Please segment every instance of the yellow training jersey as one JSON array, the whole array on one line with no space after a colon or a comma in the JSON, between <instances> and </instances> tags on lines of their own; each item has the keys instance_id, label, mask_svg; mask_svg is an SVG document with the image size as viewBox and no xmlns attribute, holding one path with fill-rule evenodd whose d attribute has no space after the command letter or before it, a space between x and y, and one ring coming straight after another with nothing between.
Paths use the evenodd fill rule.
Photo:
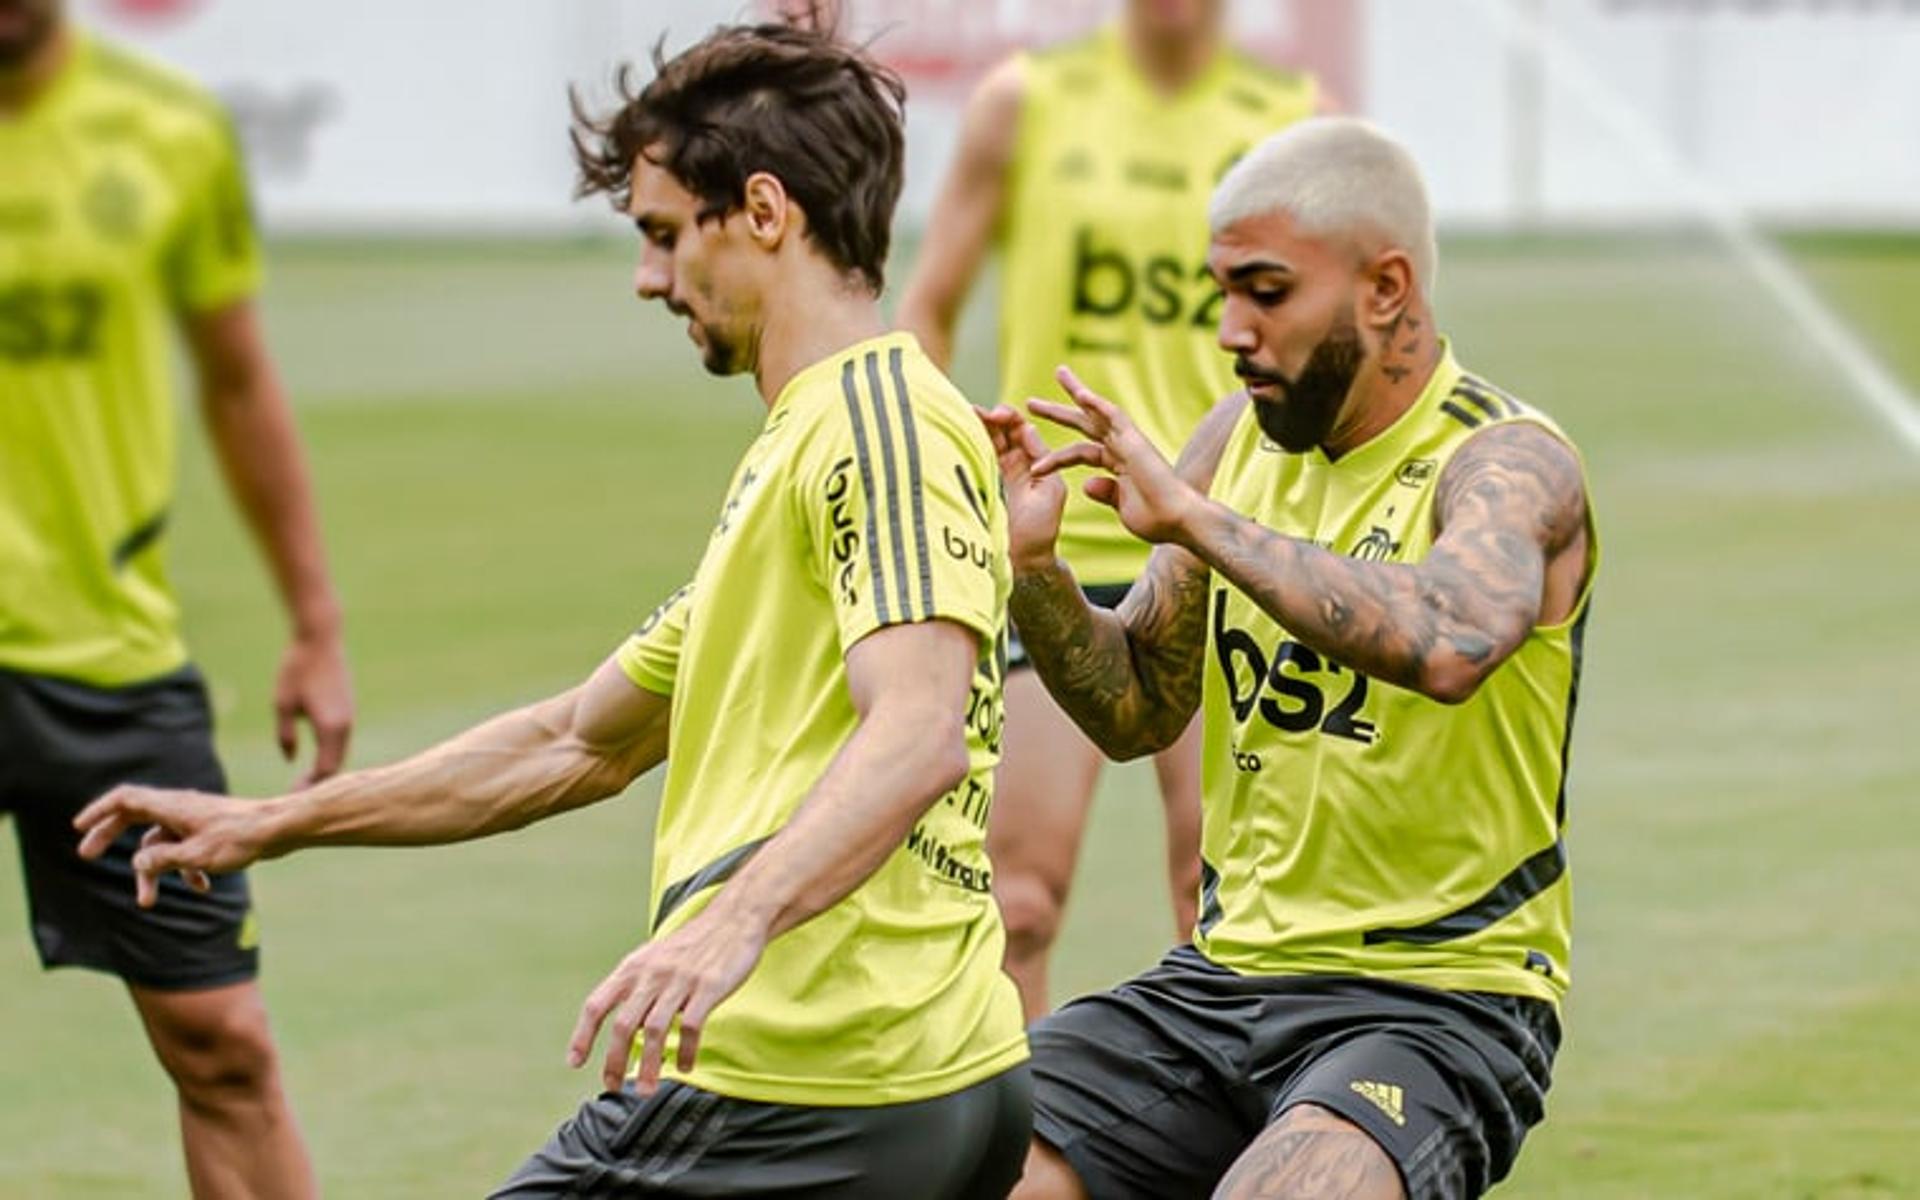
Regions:
<instances>
[{"instance_id":1,"label":"yellow training jersey","mask_svg":"<svg viewBox=\"0 0 1920 1200\"><path fill-rule=\"evenodd\" d=\"M240 161L228 120L210 97L182 77L83 37L55 82L24 113L0 117L0 666L112 686L163 674L185 660L177 607L164 567L164 533L174 492L175 418L170 345L177 315L219 308L254 292L261 267Z\"/></svg>"},{"instance_id":2,"label":"yellow training jersey","mask_svg":"<svg viewBox=\"0 0 1920 1200\"><path fill-rule=\"evenodd\" d=\"M880 869L838 904L773 941L747 982L711 1015L694 1071L676 1077L721 1094L759 1101L826 1106L891 1104L949 1094L1017 1064L1027 1056L1017 992L1001 968L1005 935L991 893L984 839L1000 742L1005 609L1010 586L996 461L972 408L908 335L896 333L858 344L802 371L783 390L738 468L698 572L620 649L619 660L637 685L672 696L671 747L656 838L652 894L656 936L689 920L759 846L781 829L857 727L843 656L859 639L884 626L940 618L976 631L982 648L969 702L970 775L932 807Z\"/></svg>"},{"instance_id":3,"label":"yellow training jersey","mask_svg":"<svg viewBox=\"0 0 1920 1200\"><path fill-rule=\"evenodd\" d=\"M1210 593L1210 642L1204 696L1203 895L1195 943L1211 960L1245 974L1334 973L1383 977L1445 989L1521 994L1557 1003L1569 984L1570 894L1564 843L1566 762L1598 539L1591 526L1588 582L1567 620L1537 627L1467 702L1452 707L1363 675L1306 647L1217 574ZM1475 431L1503 422L1533 421L1564 437L1548 418L1459 368L1448 351L1415 405L1384 433L1332 463L1319 450L1292 456L1263 438L1249 408L1229 441L1211 493L1221 503L1275 531L1371 562L1417 564L1432 548L1434 487L1451 456Z\"/></svg>"},{"instance_id":4,"label":"yellow training jersey","mask_svg":"<svg viewBox=\"0 0 1920 1200\"><path fill-rule=\"evenodd\" d=\"M1276 72L1228 49L1219 53L1204 74L1176 96L1158 95L1133 66L1116 27L1079 42L1022 57L1023 98L1001 239L1000 350L1003 400L1020 408L1029 397L1060 399L1054 368L1068 363L1089 386L1122 406L1165 454L1174 455L1216 401L1237 387L1230 358L1216 345L1220 294L1204 267L1209 239L1207 207L1214 186L1228 166L1265 136L1312 113L1317 99L1311 77ZM1112 512L1081 495L1075 471L1057 547L1083 584L1123 584L1138 575L1150 549L1127 533ZM1042 422L1042 432L1057 446L1068 437Z\"/></svg>"}]
</instances>

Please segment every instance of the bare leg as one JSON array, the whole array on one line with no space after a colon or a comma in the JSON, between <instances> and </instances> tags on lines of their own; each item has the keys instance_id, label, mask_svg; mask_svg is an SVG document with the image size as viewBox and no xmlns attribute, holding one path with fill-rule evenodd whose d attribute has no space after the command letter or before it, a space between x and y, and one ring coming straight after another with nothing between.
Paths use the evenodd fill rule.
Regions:
<instances>
[{"instance_id":1,"label":"bare leg","mask_svg":"<svg viewBox=\"0 0 1920 1200\"><path fill-rule=\"evenodd\" d=\"M318 1194L306 1149L282 1088L277 1057L257 983L250 982L197 991L168 991L128 987L157 1055L175 1084L189 1181L196 1200L224 1200L229 1197L303 1200Z\"/></svg>"},{"instance_id":2,"label":"bare leg","mask_svg":"<svg viewBox=\"0 0 1920 1200\"><path fill-rule=\"evenodd\" d=\"M1303 1103L1291 1107L1241 1154L1214 1193L1215 1200L1406 1200L1397 1167L1375 1140L1359 1127L1320 1106Z\"/></svg>"},{"instance_id":3,"label":"bare leg","mask_svg":"<svg viewBox=\"0 0 1920 1200\"><path fill-rule=\"evenodd\" d=\"M1021 1179L1009 1196L1009 1200L1087 1200L1087 1193L1078 1176L1062 1155L1051 1146L1036 1138L1031 1142Z\"/></svg>"},{"instance_id":4,"label":"bare leg","mask_svg":"<svg viewBox=\"0 0 1920 1200\"><path fill-rule=\"evenodd\" d=\"M1006 713L1003 753L996 778L996 796L990 813L987 844L994 871L994 890L1008 933L1006 968L1019 989L1029 1022L1050 1011L1047 970L1049 953L1061 923L1089 807L1103 758L1046 692L1036 673L1029 669L1010 673L1005 683Z\"/></svg>"},{"instance_id":5,"label":"bare leg","mask_svg":"<svg viewBox=\"0 0 1920 1200\"><path fill-rule=\"evenodd\" d=\"M1197 715L1177 742L1153 757L1165 816L1168 877L1177 939L1183 943L1191 938L1197 910L1200 881L1201 773L1202 726Z\"/></svg>"}]
</instances>

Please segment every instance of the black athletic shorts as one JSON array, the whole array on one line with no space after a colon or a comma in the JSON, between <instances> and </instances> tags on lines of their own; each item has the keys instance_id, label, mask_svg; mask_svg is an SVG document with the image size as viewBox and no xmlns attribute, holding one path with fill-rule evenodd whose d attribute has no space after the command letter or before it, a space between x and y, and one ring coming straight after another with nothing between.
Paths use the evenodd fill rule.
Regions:
<instances>
[{"instance_id":1,"label":"black athletic shorts","mask_svg":"<svg viewBox=\"0 0 1920 1200\"><path fill-rule=\"evenodd\" d=\"M1035 1077L1035 1134L1065 1156L1093 1199L1206 1197L1243 1149L1291 1106L1305 1101L1327 1108L1371 1134L1396 1164L1411 1200L1478 1196L1509 1172L1528 1128L1540 1120L1560 1031L1552 1005L1523 997L1451 992L1348 976L1244 977L1211 963L1191 946L1180 946L1155 967L1110 991L1076 1000L1030 1029Z\"/></svg>"},{"instance_id":2,"label":"black athletic shorts","mask_svg":"<svg viewBox=\"0 0 1920 1200\"><path fill-rule=\"evenodd\" d=\"M150 911L137 908L131 859L143 830L128 830L98 861L81 861L72 819L84 805L121 782L224 792L226 779L214 752L210 709L201 676L191 667L129 687L103 689L64 680L0 670L0 812L12 813L20 846L34 940L45 967L78 966L110 972L137 986L174 990L207 989L254 978L258 961L247 882L241 874L214 876L210 893L198 893L174 875L161 880L158 904Z\"/></svg>"},{"instance_id":3,"label":"black athletic shorts","mask_svg":"<svg viewBox=\"0 0 1920 1200\"><path fill-rule=\"evenodd\" d=\"M573 1197L766 1197L789 1200L1002 1200L1020 1177L1031 1134L1031 1075L1024 1064L953 1094L917 1102L871 1107L803 1107L736 1100L679 1083L665 1083L649 1098L642 1099L631 1085L588 1102L495 1193L492 1200Z\"/></svg>"},{"instance_id":4,"label":"black athletic shorts","mask_svg":"<svg viewBox=\"0 0 1920 1200\"><path fill-rule=\"evenodd\" d=\"M1131 583L1085 585L1082 589L1083 593L1092 604L1099 608L1114 609L1124 598L1132 587ZM1007 666L1009 671L1017 669L1032 669L1032 663L1015 627L1009 622L1009 648Z\"/></svg>"}]
</instances>

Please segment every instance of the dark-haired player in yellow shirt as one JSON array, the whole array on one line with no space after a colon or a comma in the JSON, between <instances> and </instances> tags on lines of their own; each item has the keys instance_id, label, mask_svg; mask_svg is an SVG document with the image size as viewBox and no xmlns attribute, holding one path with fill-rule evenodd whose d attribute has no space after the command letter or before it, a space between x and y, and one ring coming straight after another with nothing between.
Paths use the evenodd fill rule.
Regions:
<instances>
[{"instance_id":1,"label":"dark-haired player in yellow shirt","mask_svg":"<svg viewBox=\"0 0 1920 1200\"><path fill-rule=\"evenodd\" d=\"M1262 137L1314 111L1319 96L1313 77L1269 68L1226 43L1222 0L1131 0L1114 23L1064 46L1017 54L990 73L970 101L955 161L936 206L899 317L944 362L961 305L989 249L999 248L1000 400L1009 404L1052 392L1052 370L1068 361L1095 387L1127 407L1159 448L1176 452L1218 397L1232 389L1231 360L1214 341L1221 293L1205 270L1207 196L1227 166ZM1008 731L990 842L1009 939L1009 965L1031 1019L1048 1010L1047 962L1062 916L1102 757L1049 697L1027 662L1015 631L1007 689ZM1198 728L1154 758L1166 818L1168 875L1178 935L1187 936L1200 892ZM1060 551L1093 601L1111 606L1145 567L1147 550L1105 509L1074 491L1062 520Z\"/></svg>"},{"instance_id":2,"label":"dark-haired player in yellow shirt","mask_svg":"<svg viewBox=\"0 0 1920 1200\"><path fill-rule=\"evenodd\" d=\"M88 852L120 827L158 821L169 840L142 853L142 886L172 867L226 870L310 844L436 844L498 832L617 794L645 769L667 762L649 892L642 906L626 873L606 881L609 904L644 915L648 938L587 998L569 1049L578 1065L610 1021L600 1097L585 1103L499 1194L999 1199L1018 1177L1030 1125L1025 1036L983 845L1001 729L1007 532L992 448L975 412L906 334L887 333L878 300L902 164L901 85L890 73L826 33L768 25L724 28L669 61L613 114L575 129L585 189L613 194L643 238L635 289L681 316L711 372L753 374L767 420L740 460L698 568L580 688L487 723L411 759L260 804L192 793L123 788L82 814Z\"/></svg>"},{"instance_id":3,"label":"dark-haired player in yellow shirt","mask_svg":"<svg viewBox=\"0 0 1920 1200\"><path fill-rule=\"evenodd\" d=\"M311 719L318 745L309 778L325 777L342 761L352 714L338 618L292 418L265 350L253 304L261 267L241 163L228 120L210 96L186 79L73 30L56 0L0 0L0 812L11 813L21 848L35 943L46 966L86 966L120 976L177 1091L188 1175L196 1196L303 1196L313 1191L305 1149L284 1095L257 983L257 936L244 876L224 877L203 893L169 879L151 912L138 912L129 892L136 838L129 834L93 863L77 858L69 821L88 800L119 782L222 788L205 691L188 659L165 563L176 465L172 338L182 332L195 369L202 414L233 493L273 568L294 632L274 691L282 749L292 755L298 716Z\"/></svg>"}]
</instances>

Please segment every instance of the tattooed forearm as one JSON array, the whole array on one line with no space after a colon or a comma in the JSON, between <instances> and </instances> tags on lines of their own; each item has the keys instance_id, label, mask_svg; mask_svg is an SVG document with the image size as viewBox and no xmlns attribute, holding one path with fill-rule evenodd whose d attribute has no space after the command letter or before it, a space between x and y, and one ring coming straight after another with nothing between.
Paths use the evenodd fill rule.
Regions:
<instances>
[{"instance_id":1,"label":"tattooed forearm","mask_svg":"<svg viewBox=\"0 0 1920 1200\"><path fill-rule=\"evenodd\" d=\"M1215 1200L1392 1200L1403 1195L1397 1171L1372 1139L1357 1129L1338 1131L1316 1129L1295 1131L1276 1129L1257 1141L1235 1164L1214 1192Z\"/></svg>"},{"instance_id":2,"label":"tattooed forearm","mask_svg":"<svg viewBox=\"0 0 1920 1200\"><path fill-rule=\"evenodd\" d=\"M1474 437L1450 462L1435 491L1438 537L1426 559L1414 565L1360 562L1275 533L1214 504L1204 509L1189 546L1308 646L1358 671L1445 701L1463 700L1517 647L1540 616L1547 565L1585 531L1586 510L1579 466L1564 443L1535 425L1500 426Z\"/></svg>"},{"instance_id":3,"label":"tattooed forearm","mask_svg":"<svg viewBox=\"0 0 1920 1200\"><path fill-rule=\"evenodd\" d=\"M1154 752L1178 739L1198 705L1204 654L1206 570L1181 551L1159 550L1117 612L1098 611L1087 602L1065 566L1016 573L1010 607L1015 624L1043 683L1072 719L1109 756L1124 759Z\"/></svg>"}]
</instances>

